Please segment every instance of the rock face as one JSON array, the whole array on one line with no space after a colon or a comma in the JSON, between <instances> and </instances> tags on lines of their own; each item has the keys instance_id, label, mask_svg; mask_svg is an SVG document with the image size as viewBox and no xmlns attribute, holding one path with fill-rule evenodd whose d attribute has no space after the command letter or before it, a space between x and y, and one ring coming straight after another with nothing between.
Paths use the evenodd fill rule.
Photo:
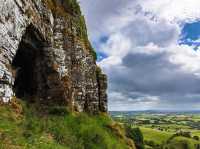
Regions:
<instances>
[{"instance_id":1,"label":"rock face","mask_svg":"<svg viewBox=\"0 0 200 149\"><path fill-rule=\"evenodd\" d=\"M87 36L87 32L83 16L81 14L79 6L75 0L0 0L0 101L5 103L10 101L14 97L22 98L25 100L38 101L46 105L66 105L72 110L78 111L80 112L85 111L93 113L107 111L107 97L106 93L107 83L107 79L106 75L102 74L95 61L95 53L91 46Z\"/></svg>"}]
</instances>

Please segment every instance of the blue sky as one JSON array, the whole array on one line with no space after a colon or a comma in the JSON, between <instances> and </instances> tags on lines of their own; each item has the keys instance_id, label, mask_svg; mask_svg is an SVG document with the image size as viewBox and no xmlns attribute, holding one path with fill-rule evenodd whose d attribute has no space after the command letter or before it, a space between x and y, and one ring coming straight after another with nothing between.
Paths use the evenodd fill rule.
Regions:
<instances>
[{"instance_id":1,"label":"blue sky","mask_svg":"<svg viewBox=\"0 0 200 149\"><path fill-rule=\"evenodd\" d=\"M147 110L152 109L175 110L196 110L200 109L200 25L200 0L153 0L94 0L80 0L82 9L86 19L90 39L98 54L98 64L102 67L104 72L108 75L109 81L108 95L109 105L109 110Z\"/></svg>"},{"instance_id":2,"label":"blue sky","mask_svg":"<svg viewBox=\"0 0 200 149\"><path fill-rule=\"evenodd\" d=\"M200 38L200 21L196 21L198 22L187 23L183 25L185 26L183 27L181 35L184 37L184 41L186 39L196 40Z\"/></svg>"},{"instance_id":3,"label":"blue sky","mask_svg":"<svg viewBox=\"0 0 200 149\"><path fill-rule=\"evenodd\" d=\"M194 50L197 50L198 49L200 45L200 41L197 40L200 39L200 21L198 21L196 22L188 23L184 24L183 28L181 32L181 33L180 37L181 35L180 42L182 44L186 44L190 46L194 46Z\"/></svg>"},{"instance_id":4,"label":"blue sky","mask_svg":"<svg viewBox=\"0 0 200 149\"><path fill-rule=\"evenodd\" d=\"M200 20L199 22L198 20L193 22L188 23L184 23L182 28L181 31L180 37L179 40L179 44L187 45L190 46L194 46L193 49L196 50L199 48L200 44L200 40L198 42L198 39L200 39ZM100 37L98 42L97 44L93 43L93 46L97 49L98 49L98 45L106 43L108 41L109 37L105 36L101 36L103 37ZM107 55L106 54L101 52L101 49L97 50L98 59L97 60L98 62L103 60L103 59L107 58Z\"/></svg>"}]
</instances>

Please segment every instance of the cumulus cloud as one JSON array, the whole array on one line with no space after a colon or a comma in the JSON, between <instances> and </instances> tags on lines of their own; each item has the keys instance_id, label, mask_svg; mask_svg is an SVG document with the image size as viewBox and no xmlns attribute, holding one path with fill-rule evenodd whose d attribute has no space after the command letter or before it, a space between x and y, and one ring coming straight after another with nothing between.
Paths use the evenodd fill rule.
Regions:
<instances>
[{"instance_id":1,"label":"cumulus cloud","mask_svg":"<svg viewBox=\"0 0 200 149\"><path fill-rule=\"evenodd\" d=\"M86 0L80 0L81 5L85 16L87 21L88 27L90 31L92 40L94 40L96 39L103 34L106 35L110 34L110 33L116 31L114 30L118 29L127 24L127 22L130 18L126 15L127 7L130 7L130 5L137 5L133 2L130 2L130 0L106 0L100 1L102 0L90 0L84 1Z\"/></svg>"},{"instance_id":2,"label":"cumulus cloud","mask_svg":"<svg viewBox=\"0 0 200 149\"><path fill-rule=\"evenodd\" d=\"M143 10L149 12L150 14L155 16L159 18L157 19L163 19L174 22L174 21L179 22L187 22L194 21L200 19L200 1L198 0L158 0L142 0L141 3Z\"/></svg>"},{"instance_id":3,"label":"cumulus cloud","mask_svg":"<svg viewBox=\"0 0 200 149\"><path fill-rule=\"evenodd\" d=\"M121 92L112 92L110 93L109 108L111 110L115 110L117 109L122 111L129 110L137 109L138 110L144 110L152 107L153 106L157 106L159 101L159 98L155 96L151 96L140 93L134 92L130 93L130 95L124 94ZM126 102L122 102L124 101L125 98L126 100Z\"/></svg>"},{"instance_id":4,"label":"cumulus cloud","mask_svg":"<svg viewBox=\"0 0 200 149\"><path fill-rule=\"evenodd\" d=\"M183 107L186 109L198 109L200 105L200 53L199 49L187 44L180 44L179 41L182 36L181 31L185 23L191 22L200 19L200 1L198 0L139 0L94 0L81 0L81 5L87 21L90 37L98 52L104 53L106 56L98 63L108 75L109 79L109 110L134 110L157 109L180 109ZM103 37L107 40L102 40Z\"/></svg>"}]
</instances>

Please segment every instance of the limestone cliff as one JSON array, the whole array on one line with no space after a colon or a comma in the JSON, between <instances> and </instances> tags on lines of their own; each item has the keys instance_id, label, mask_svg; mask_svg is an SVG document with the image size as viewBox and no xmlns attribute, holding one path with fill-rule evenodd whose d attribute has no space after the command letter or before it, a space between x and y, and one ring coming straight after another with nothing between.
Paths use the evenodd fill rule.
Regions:
<instances>
[{"instance_id":1,"label":"limestone cliff","mask_svg":"<svg viewBox=\"0 0 200 149\"><path fill-rule=\"evenodd\" d=\"M24 100L37 101L45 105L67 105L71 110L80 111L78 112L84 111L94 113L107 111L107 97L106 93L107 83L107 79L106 75L102 74L100 68L98 68L95 61L96 57L95 53L92 48L88 39L84 18L81 14L79 6L75 0L0 0L0 101L5 103L11 101L13 97L23 98Z\"/></svg>"}]
</instances>

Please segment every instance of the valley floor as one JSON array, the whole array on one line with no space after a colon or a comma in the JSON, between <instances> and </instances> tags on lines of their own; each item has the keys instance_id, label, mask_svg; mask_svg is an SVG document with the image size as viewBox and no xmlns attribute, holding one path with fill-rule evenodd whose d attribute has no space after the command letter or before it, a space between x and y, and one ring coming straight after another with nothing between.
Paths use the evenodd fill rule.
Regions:
<instances>
[{"instance_id":1,"label":"valley floor","mask_svg":"<svg viewBox=\"0 0 200 149\"><path fill-rule=\"evenodd\" d=\"M148 149L200 149L200 114L198 113L152 113L138 112L134 113L128 112L116 112L111 113L112 116L115 120L125 124L130 125L134 128L140 128L141 131L143 135L144 139L145 148Z\"/></svg>"}]
</instances>

